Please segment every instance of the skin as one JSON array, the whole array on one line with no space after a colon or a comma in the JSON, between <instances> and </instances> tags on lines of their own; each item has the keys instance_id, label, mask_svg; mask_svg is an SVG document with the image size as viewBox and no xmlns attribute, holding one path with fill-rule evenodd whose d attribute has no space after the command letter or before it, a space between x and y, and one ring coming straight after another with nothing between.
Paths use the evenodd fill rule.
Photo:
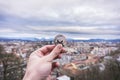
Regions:
<instances>
[{"instance_id":1,"label":"skin","mask_svg":"<svg viewBox=\"0 0 120 80\"><path fill-rule=\"evenodd\" d=\"M62 46L61 44L57 44L59 45L54 46L56 45L47 45L33 52L30 56L27 66L26 72L24 76L23 80L51 80L51 76L50 75L52 71L54 68L59 66L60 65L56 62L53 62L53 60L60 57L61 55L61 53L65 52L65 51Z\"/></svg>"}]
</instances>

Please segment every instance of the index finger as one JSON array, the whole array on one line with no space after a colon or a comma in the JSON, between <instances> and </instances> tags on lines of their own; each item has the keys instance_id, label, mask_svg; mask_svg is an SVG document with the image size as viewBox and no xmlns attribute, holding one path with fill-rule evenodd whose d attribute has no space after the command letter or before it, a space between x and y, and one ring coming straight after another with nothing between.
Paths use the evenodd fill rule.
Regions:
<instances>
[{"instance_id":1,"label":"index finger","mask_svg":"<svg viewBox=\"0 0 120 80\"><path fill-rule=\"evenodd\" d=\"M49 52L50 52L54 49L55 45L46 45L37 50L40 51L42 54L43 52L43 56L44 55Z\"/></svg>"},{"instance_id":2,"label":"index finger","mask_svg":"<svg viewBox=\"0 0 120 80\"><path fill-rule=\"evenodd\" d=\"M48 53L49 53L54 49L55 45L48 45L44 46L38 49L33 52L32 52L31 56L32 55L36 54L41 57L47 54Z\"/></svg>"}]
</instances>

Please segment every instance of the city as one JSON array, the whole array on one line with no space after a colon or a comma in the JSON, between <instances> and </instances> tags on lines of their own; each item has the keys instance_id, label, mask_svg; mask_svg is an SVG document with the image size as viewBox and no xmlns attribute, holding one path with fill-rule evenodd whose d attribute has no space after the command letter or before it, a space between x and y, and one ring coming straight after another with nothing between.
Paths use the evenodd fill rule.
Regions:
<instances>
[{"instance_id":1,"label":"city","mask_svg":"<svg viewBox=\"0 0 120 80\"><path fill-rule=\"evenodd\" d=\"M52 74L54 79L58 78L58 80L62 80L60 78L64 77L66 76L69 80L75 76L81 75L85 73L83 72L89 70L94 66L97 66L100 72L101 71L105 71L106 67L105 65L106 65L109 60L118 60L116 61L120 62L120 42L109 42L105 41L97 42L98 41L94 42L76 41L74 41L72 40L67 42L65 48L68 51L65 53L63 53L61 59L54 60L60 63L61 65L59 69L54 71ZM29 58L29 55L34 51L45 45L54 44L53 41L18 41L14 40L12 41L1 41L0 44L4 49L4 52L1 54L13 54L17 59L19 63L20 64L14 64L17 62L12 61L8 61L4 64L2 60L2 56L0 59L0 78L4 80L5 76L4 76L5 74L7 78L8 77L15 72L13 71L13 73L9 73L9 70L13 70L20 67L21 67L19 75L20 73L21 77L19 78L16 77L15 79L21 80L25 72L27 62ZM6 64L8 72L4 73L5 68L4 68ZM118 50L118 53L113 54L113 53ZM120 69L120 66L118 66L119 67ZM5 79L8 80L10 79ZM6 58L8 58L7 56ZM76 78L75 80L77 80ZM4 58L3 59L4 61ZM17 66L19 67L16 67Z\"/></svg>"}]
</instances>

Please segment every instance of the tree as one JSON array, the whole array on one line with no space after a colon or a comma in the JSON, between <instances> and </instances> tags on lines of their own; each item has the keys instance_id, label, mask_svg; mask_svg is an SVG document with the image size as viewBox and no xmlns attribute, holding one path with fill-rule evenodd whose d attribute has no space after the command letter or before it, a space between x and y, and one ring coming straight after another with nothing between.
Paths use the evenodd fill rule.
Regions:
<instances>
[{"instance_id":1,"label":"tree","mask_svg":"<svg viewBox=\"0 0 120 80\"><path fill-rule=\"evenodd\" d=\"M4 51L4 48L1 44L0 46L0 60L3 66L3 80L21 80L23 76L23 66L21 66L22 64L22 59L18 57L15 56L17 55L10 53L9 54Z\"/></svg>"}]
</instances>

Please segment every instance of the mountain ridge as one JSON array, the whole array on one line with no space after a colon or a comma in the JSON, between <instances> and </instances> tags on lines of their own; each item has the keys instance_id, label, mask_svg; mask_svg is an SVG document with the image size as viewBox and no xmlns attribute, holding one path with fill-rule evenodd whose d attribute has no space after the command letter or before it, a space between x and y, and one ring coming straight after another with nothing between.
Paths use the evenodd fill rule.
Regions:
<instances>
[{"instance_id":1,"label":"mountain ridge","mask_svg":"<svg viewBox=\"0 0 120 80\"><path fill-rule=\"evenodd\" d=\"M0 41L53 41L55 39L51 38L47 38L49 39L43 38L36 38L30 37L16 38L10 38L0 37ZM106 42L104 41L111 42L120 42L120 39L93 39L83 40L77 39L67 38L67 41L82 42Z\"/></svg>"}]
</instances>

